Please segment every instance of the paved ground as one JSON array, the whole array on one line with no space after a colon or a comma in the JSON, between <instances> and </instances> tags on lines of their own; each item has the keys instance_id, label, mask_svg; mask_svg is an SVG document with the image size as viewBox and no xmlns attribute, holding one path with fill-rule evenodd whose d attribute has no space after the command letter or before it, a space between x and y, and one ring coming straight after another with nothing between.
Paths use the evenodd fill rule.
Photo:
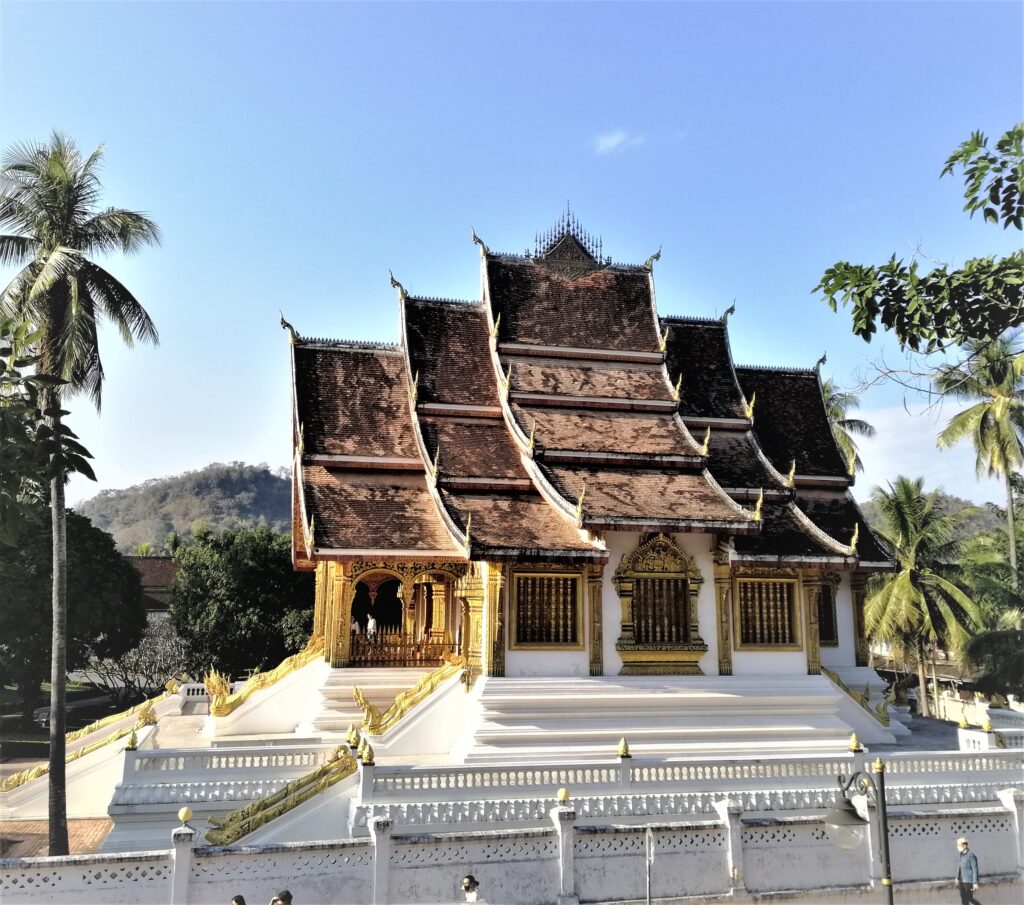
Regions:
<instances>
[{"instance_id":1,"label":"paved ground","mask_svg":"<svg viewBox=\"0 0 1024 905\"><path fill-rule=\"evenodd\" d=\"M47 820L1 820L0 825L0 858L19 858L43 856L47 855ZM112 823L107 817L96 819L73 819L68 821L69 837L70 854L86 854L95 853L111 829Z\"/></svg>"},{"instance_id":2,"label":"paved ground","mask_svg":"<svg viewBox=\"0 0 1024 905\"><path fill-rule=\"evenodd\" d=\"M953 723L919 715L913 715L909 727L912 732L912 736L901 745L874 745L868 746L872 752L881 751L954 751L959 750L957 726Z\"/></svg>"}]
</instances>

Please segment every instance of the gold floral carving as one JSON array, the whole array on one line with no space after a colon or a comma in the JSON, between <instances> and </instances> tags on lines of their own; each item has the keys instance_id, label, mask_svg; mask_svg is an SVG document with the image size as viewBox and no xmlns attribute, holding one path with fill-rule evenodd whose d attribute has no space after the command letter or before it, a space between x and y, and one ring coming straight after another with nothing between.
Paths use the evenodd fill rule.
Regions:
<instances>
[{"instance_id":1,"label":"gold floral carving","mask_svg":"<svg viewBox=\"0 0 1024 905\"><path fill-rule=\"evenodd\" d=\"M602 596L603 564L590 564L588 568L588 578L590 617L590 634L589 638L590 652L589 663L590 675L595 676L603 675L603 627Z\"/></svg>"},{"instance_id":2,"label":"gold floral carving","mask_svg":"<svg viewBox=\"0 0 1024 905\"><path fill-rule=\"evenodd\" d=\"M806 646L807 674L812 675L817 675L821 673L819 627L819 611L823 589L823 578L816 576L805 577L803 584L805 596L806 630Z\"/></svg>"}]
</instances>

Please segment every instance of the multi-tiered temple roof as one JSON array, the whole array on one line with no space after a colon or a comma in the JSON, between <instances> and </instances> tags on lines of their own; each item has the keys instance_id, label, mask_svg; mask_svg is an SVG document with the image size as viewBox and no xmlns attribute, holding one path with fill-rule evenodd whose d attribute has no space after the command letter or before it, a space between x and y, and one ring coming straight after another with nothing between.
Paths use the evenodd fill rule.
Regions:
<instances>
[{"instance_id":1,"label":"multi-tiered temple roof","mask_svg":"<svg viewBox=\"0 0 1024 905\"><path fill-rule=\"evenodd\" d=\"M292 331L295 457L295 562L301 568L325 559L475 559L528 561L604 561L606 530L713 533L731 541L734 562L883 568L889 558L871 534L849 492L852 481L828 424L817 371L733 366L726 321L659 316L654 302L653 265L614 265L569 216L527 256L492 253L480 240L483 291L480 302L422 299L399 290L403 337L398 345L304 339Z\"/></svg>"}]
</instances>

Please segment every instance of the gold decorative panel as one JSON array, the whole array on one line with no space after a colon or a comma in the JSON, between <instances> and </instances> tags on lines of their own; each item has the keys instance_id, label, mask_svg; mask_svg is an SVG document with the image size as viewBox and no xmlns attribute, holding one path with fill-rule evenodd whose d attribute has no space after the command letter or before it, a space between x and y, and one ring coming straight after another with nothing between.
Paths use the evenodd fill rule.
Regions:
<instances>
[{"instance_id":1,"label":"gold decorative panel","mask_svg":"<svg viewBox=\"0 0 1024 905\"><path fill-rule=\"evenodd\" d=\"M583 649L583 624L582 577L580 573L559 572L515 572L512 581L512 618L511 649L549 648Z\"/></svg>"}]
</instances>

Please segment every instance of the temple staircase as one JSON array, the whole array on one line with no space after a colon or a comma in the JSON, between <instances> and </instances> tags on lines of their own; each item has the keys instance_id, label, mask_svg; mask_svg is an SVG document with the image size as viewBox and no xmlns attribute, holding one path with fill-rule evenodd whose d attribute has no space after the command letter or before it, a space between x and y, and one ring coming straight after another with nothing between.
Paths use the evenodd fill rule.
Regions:
<instances>
[{"instance_id":1,"label":"temple staircase","mask_svg":"<svg viewBox=\"0 0 1024 905\"><path fill-rule=\"evenodd\" d=\"M349 725L353 723L359 728L363 720L363 711L354 703L353 690L357 685L368 701L383 712L392 704L396 696L412 687L424 676L431 672L430 667L376 667L372 668L335 668L328 672L320 688L322 703L319 713L312 722L313 733L321 736L347 732Z\"/></svg>"},{"instance_id":2,"label":"temple staircase","mask_svg":"<svg viewBox=\"0 0 1024 905\"><path fill-rule=\"evenodd\" d=\"M847 749L852 728L837 715L843 693L823 676L762 676L698 677L652 676L646 677L538 678L487 678L478 689L480 712L478 724L465 748L466 764L559 762L609 759L615 755L621 738L626 738L633 756L653 758L831 753Z\"/></svg>"}]
</instances>

